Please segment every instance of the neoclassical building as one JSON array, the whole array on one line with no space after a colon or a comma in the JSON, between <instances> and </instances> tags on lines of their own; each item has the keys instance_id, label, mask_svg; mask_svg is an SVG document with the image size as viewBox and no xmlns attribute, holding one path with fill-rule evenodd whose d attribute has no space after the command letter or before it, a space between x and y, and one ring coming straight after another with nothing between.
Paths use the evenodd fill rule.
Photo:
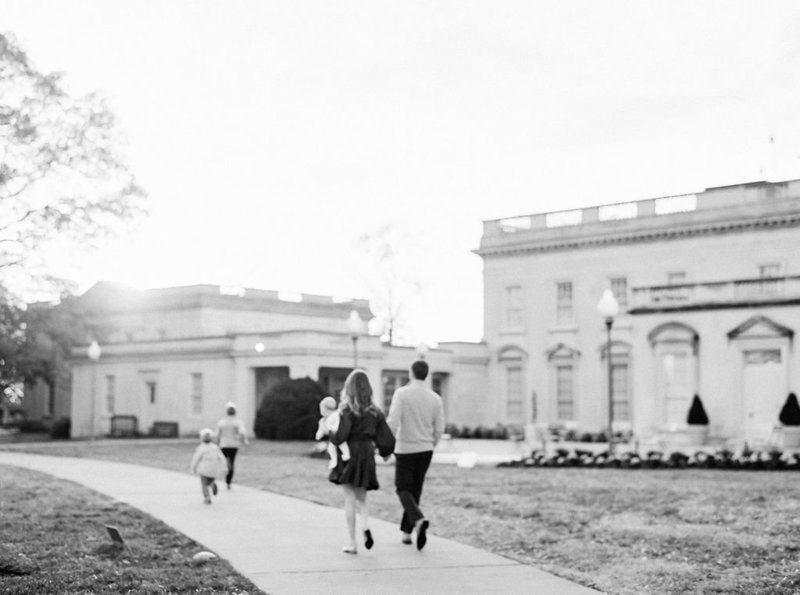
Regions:
<instances>
[{"instance_id":1,"label":"neoclassical building","mask_svg":"<svg viewBox=\"0 0 800 595\"><path fill-rule=\"evenodd\" d=\"M485 340L489 353L486 417L516 424L560 425L580 431L598 432L608 426L608 360L610 356L615 430L631 430L642 438L667 435L684 427L692 395L699 394L709 415L711 440L768 441L773 435L781 407L789 392L800 390L800 357L793 338L800 325L800 179L776 183L760 182L708 189L701 193L485 221L479 249L484 264ZM613 322L610 354L603 317L598 314L597 305L605 288L613 291L621 310Z\"/></svg>"},{"instance_id":2,"label":"neoclassical building","mask_svg":"<svg viewBox=\"0 0 800 595\"><path fill-rule=\"evenodd\" d=\"M700 193L485 221L478 253L484 265L484 341L479 343L442 343L424 354L432 368L431 386L444 397L447 422L465 425L562 426L582 433L607 429L610 366L615 430L630 430L642 439L668 436L683 429L692 395L700 395L709 417L711 440L769 441L774 435L779 411L789 392L800 390L800 357L793 341L800 322L800 179L776 183L760 182L708 189ZM417 354L413 348L386 345L366 334L354 335L346 320L354 310L364 322L371 317L367 301L308 295L288 301L272 290L233 290L207 285L139 291L101 282L80 297L100 346L99 358L89 358L86 344L73 350L71 388L63 398L32 389L24 401L34 417L70 415L75 438L107 433L112 415L134 415L144 433L159 421L178 423L182 435L214 423L228 400L236 402L249 428L266 389L282 378L310 376L335 393L355 363L366 369L376 390L375 401L385 408ZM610 353L603 319L596 306L605 289L611 289L621 308L612 325Z\"/></svg>"},{"instance_id":3,"label":"neoclassical building","mask_svg":"<svg viewBox=\"0 0 800 595\"><path fill-rule=\"evenodd\" d=\"M304 294L288 301L276 292L252 289L228 290L211 284L140 291L108 283L99 283L79 298L97 337L99 350L90 351L88 345L80 345L73 350L70 410L73 438L108 434L113 415L135 416L140 432L148 432L157 421L177 423L182 436L216 423L228 401L236 402L247 427L251 428L259 402L271 385L285 378L311 377L323 384L332 395L339 390L354 364L367 370L375 390L375 402L386 409L395 388L406 381L410 364L422 355L431 367L430 385L443 397L448 418L474 424L479 421L474 414L485 393L486 352L483 344L445 343L422 354L413 348L384 345L378 338L353 331L347 321L353 311L365 322L372 317L366 300L336 300L330 297Z\"/></svg>"}]
</instances>

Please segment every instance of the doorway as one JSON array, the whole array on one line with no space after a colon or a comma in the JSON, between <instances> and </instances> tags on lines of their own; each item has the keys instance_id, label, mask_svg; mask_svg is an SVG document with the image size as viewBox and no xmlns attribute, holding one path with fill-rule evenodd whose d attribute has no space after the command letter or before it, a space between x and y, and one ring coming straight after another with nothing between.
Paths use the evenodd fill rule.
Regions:
<instances>
[{"instance_id":1,"label":"doorway","mask_svg":"<svg viewBox=\"0 0 800 595\"><path fill-rule=\"evenodd\" d=\"M778 422L779 413L786 393L786 372L781 349L756 349L743 351L743 386L744 408L744 439L750 444L767 442Z\"/></svg>"}]
</instances>

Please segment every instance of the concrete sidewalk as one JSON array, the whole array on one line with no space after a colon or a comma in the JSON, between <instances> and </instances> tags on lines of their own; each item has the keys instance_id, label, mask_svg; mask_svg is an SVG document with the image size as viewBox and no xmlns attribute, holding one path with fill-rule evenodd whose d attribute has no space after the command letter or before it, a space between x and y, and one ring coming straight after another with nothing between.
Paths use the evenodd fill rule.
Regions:
<instances>
[{"instance_id":1,"label":"concrete sidewalk","mask_svg":"<svg viewBox=\"0 0 800 595\"><path fill-rule=\"evenodd\" d=\"M506 558L435 536L436 526L433 518L427 546L420 553L415 547L401 544L397 525L373 519L371 528L376 544L369 552L360 545L358 555L346 555L340 551L346 540L343 510L238 485L231 491L222 490L211 507L202 503L198 479L192 475L128 464L67 457L53 457L0 450L0 464L24 467L76 482L133 506L164 522L230 562L234 568L266 593L272 595L291 594L374 593L378 594L468 593L585 595L596 591Z\"/></svg>"}]
</instances>

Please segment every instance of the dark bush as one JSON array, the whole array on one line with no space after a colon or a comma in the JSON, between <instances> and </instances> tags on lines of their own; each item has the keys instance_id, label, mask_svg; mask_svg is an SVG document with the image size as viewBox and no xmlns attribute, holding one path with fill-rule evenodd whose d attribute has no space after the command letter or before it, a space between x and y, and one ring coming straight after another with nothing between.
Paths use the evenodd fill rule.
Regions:
<instances>
[{"instance_id":1,"label":"dark bush","mask_svg":"<svg viewBox=\"0 0 800 595\"><path fill-rule=\"evenodd\" d=\"M51 438L69 439L71 431L71 421L69 417L62 417L54 422L51 429Z\"/></svg>"},{"instance_id":2,"label":"dark bush","mask_svg":"<svg viewBox=\"0 0 800 595\"><path fill-rule=\"evenodd\" d=\"M693 398L692 402L687 415L687 424L692 425L708 425L709 421L708 417L706 413L699 395L695 394Z\"/></svg>"},{"instance_id":3,"label":"dark bush","mask_svg":"<svg viewBox=\"0 0 800 595\"><path fill-rule=\"evenodd\" d=\"M450 423L445 425L444 432L449 435L453 438L459 437L459 429L457 425Z\"/></svg>"},{"instance_id":4,"label":"dark bush","mask_svg":"<svg viewBox=\"0 0 800 595\"><path fill-rule=\"evenodd\" d=\"M307 377L300 379L287 379L273 386L265 395L257 412L254 429L257 438L279 440L313 440L320 416L319 403L326 395L322 385Z\"/></svg>"},{"instance_id":5,"label":"dark bush","mask_svg":"<svg viewBox=\"0 0 800 595\"><path fill-rule=\"evenodd\" d=\"M586 432L585 432L580 435L579 440L580 442L589 443L593 442L594 437L592 433Z\"/></svg>"},{"instance_id":6,"label":"dark bush","mask_svg":"<svg viewBox=\"0 0 800 595\"><path fill-rule=\"evenodd\" d=\"M47 428L43 422L39 420L31 420L23 419L16 424L20 432L25 433L35 433L46 432Z\"/></svg>"},{"instance_id":7,"label":"dark bush","mask_svg":"<svg viewBox=\"0 0 800 595\"><path fill-rule=\"evenodd\" d=\"M798 402L797 396L792 391L788 396L780 412L779 417L780 422L785 426L800 426L800 405Z\"/></svg>"}]
</instances>

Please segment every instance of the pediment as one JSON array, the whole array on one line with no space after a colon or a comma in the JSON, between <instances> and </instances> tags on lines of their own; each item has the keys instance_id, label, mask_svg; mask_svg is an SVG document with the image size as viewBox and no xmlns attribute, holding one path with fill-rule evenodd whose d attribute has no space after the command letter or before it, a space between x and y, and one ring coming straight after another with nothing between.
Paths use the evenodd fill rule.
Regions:
<instances>
[{"instance_id":1,"label":"pediment","mask_svg":"<svg viewBox=\"0 0 800 595\"><path fill-rule=\"evenodd\" d=\"M528 356L527 352L520 347L515 345L507 345L498 350L498 361L521 361L526 360Z\"/></svg>"},{"instance_id":2,"label":"pediment","mask_svg":"<svg viewBox=\"0 0 800 595\"><path fill-rule=\"evenodd\" d=\"M758 315L750 318L727 333L729 339L766 338L775 338L786 337L791 339L795 331L778 323L763 315Z\"/></svg>"},{"instance_id":3,"label":"pediment","mask_svg":"<svg viewBox=\"0 0 800 595\"><path fill-rule=\"evenodd\" d=\"M548 360L557 359L573 359L580 356L580 351L564 343L559 343L545 352Z\"/></svg>"}]
</instances>

